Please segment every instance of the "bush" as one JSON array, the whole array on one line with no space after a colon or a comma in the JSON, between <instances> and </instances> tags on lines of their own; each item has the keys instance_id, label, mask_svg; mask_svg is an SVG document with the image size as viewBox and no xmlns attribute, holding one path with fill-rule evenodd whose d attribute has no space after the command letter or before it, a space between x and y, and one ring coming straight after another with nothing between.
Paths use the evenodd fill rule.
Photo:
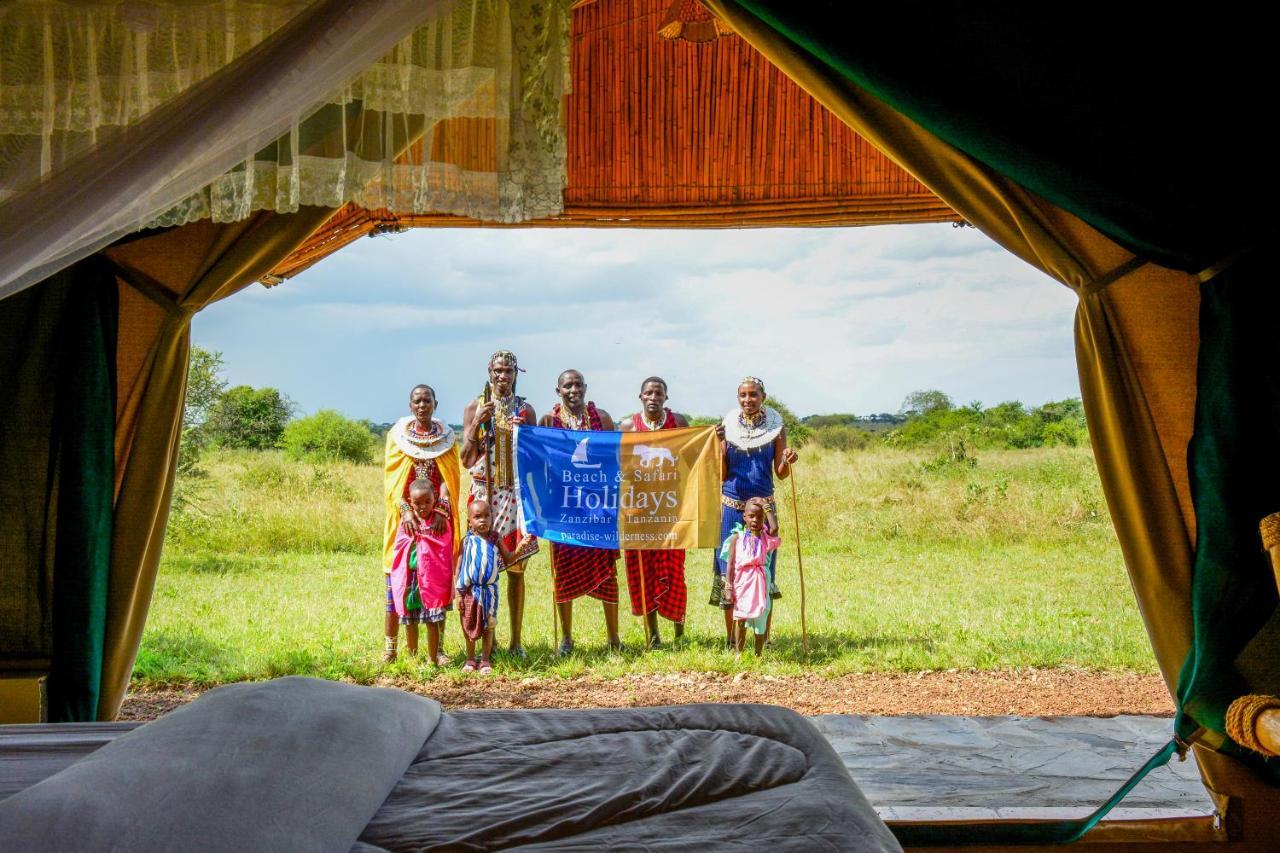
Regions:
<instances>
[{"instance_id":1,"label":"bush","mask_svg":"<svg viewBox=\"0 0 1280 853\"><path fill-rule=\"evenodd\" d=\"M871 435L865 431L849 425L836 423L831 425L821 426L813 429L813 439L820 447L841 451L864 450L871 442Z\"/></svg>"},{"instance_id":2,"label":"bush","mask_svg":"<svg viewBox=\"0 0 1280 853\"><path fill-rule=\"evenodd\" d=\"M287 455L296 460L326 462L343 460L360 463L373 462L374 438L363 422L347 419L337 411L325 409L307 417L289 423L284 430L281 443Z\"/></svg>"},{"instance_id":3,"label":"bush","mask_svg":"<svg viewBox=\"0 0 1280 853\"><path fill-rule=\"evenodd\" d=\"M1090 443L1081 401L1077 398L1051 402L1029 409L1018 401L1008 401L986 409L978 402L956 408L945 395L936 391L920 391L909 395L903 407L907 421L887 435L885 441L889 446L901 448L950 448L959 441L976 448L997 449L1019 449L1058 445L1081 446Z\"/></svg>"},{"instance_id":4,"label":"bush","mask_svg":"<svg viewBox=\"0 0 1280 853\"><path fill-rule=\"evenodd\" d=\"M294 409L293 403L278 389L268 387L255 389L245 384L228 389L217 399L210 412L205 426L210 442L224 448L261 450L278 447L286 425Z\"/></svg>"},{"instance_id":5,"label":"bush","mask_svg":"<svg viewBox=\"0 0 1280 853\"><path fill-rule=\"evenodd\" d=\"M770 396L766 400L765 405L776 410L782 418L787 437L788 446L795 448L802 448L811 437L811 431L809 427L798 419L785 403L778 399Z\"/></svg>"}]
</instances>

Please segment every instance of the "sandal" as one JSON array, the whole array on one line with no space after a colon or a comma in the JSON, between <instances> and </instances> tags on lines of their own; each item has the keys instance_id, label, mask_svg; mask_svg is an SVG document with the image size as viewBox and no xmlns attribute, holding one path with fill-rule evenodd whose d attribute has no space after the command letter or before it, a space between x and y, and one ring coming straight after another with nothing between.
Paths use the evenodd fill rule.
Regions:
<instances>
[{"instance_id":1,"label":"sandal","mask_svg":"<svg viewBox=\"0 0 1280 853\"><path fill-rule=\"evenodd\" d=\"M478 668L477 661L474 659L468 659L462 668L462 672L471 673L476 672Z\"/></svg>"},{"instance_id":2,"label":"sandal","mask_svg":"<svg viewBox=\"0 0 1280 853\"><path fill-rule=\"evenodd\" d=\"M482 675L492 674L492 667L490 662L486 660L482 660L479 665L478 669L478 673Z\"/></svg>"},{"instance_id":3,"label":"sandal","mask_svg":"<svg viewBox=\"0 0 1280 853\"><path fill-rule=\"evenodd\" d=\"M443 652L439 652L436 657L435 664L440 667L448 666L451 662L451 658Z\"/></svg>"}]
</instances>

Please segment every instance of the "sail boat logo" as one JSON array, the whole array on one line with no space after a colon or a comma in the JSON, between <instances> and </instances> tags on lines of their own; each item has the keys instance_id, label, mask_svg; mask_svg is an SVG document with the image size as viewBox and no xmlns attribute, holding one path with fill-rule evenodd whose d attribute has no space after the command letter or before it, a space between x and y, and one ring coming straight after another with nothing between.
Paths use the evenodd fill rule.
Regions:
<instances>
[{"instance_id":1,"label":"sail boat logo","mask_svg":"<svg viewBox=\"0 0 1280 853\"><path fill-rule=\"evenodd\" d=\"M581 439L577 444L571 458L571 462L576 468L583 469L600 469L601 463L588 463L588 444L590 436Z\"/></svg>"}]
</instances>

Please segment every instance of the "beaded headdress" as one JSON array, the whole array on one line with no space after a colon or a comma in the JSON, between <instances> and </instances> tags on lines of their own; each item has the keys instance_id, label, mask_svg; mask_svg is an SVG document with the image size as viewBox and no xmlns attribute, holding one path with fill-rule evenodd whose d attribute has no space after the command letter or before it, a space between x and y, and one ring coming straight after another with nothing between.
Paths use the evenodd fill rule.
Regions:
<instances>
[{"instance_id":1,"label":"beaded headdress","mask_svg":"<svg viewBox=\"0 0 1280 853\"><path fill-rule=\"evenodd\" d=\"M765 386L763 382L760 378L749 375L740 380L739 386L746 384L754 384L759 388L762 394L766 393L765 390Z\"/></svg>"},{"instance_id":2,"label":"beaded headdress","mask_svg":"<svg viewBox=\"0 0 1280 853\"><path fill-rule=\"evenodd\" d=\"M514 368L520 372L526 372L518 366L518 361L517 357L513 352L503 349L493 353L488 363L491 367L495 362L499 362L504 366L508 366Z\"/></svg>"}]
</instances>

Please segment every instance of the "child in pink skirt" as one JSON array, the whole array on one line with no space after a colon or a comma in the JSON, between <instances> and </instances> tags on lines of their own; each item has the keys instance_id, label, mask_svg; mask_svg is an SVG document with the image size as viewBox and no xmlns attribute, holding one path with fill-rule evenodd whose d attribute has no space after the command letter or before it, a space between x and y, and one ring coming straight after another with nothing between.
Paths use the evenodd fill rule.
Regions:
<instances>
[{"instance_id":1,"label":"child in pink skirt","mask_svg":"<svg viewBox=\"0 0 1280 853\"><path fill-rule=\"evenodd\" d=\"M767 566L769 554L779 549L780 538L765 532L766 504L762 498L751 498L746 501L743 511L744 526L734 531L725 542L722 549L727 567L725 594L731 598L735 623L735 646L740 653L745 647L747 629L749 625L755 636L755 650L758 657L763 652L771 609L770 582Z\"/></svg>"},{"instance_id":2,"label":"child in pink skirt","mask_svg":"<svg viewBox=\"0 0 1280 853\"><path fill-rule=\"evenodd\" d=\"M434 665L443 666L448 660L439 652L441 627L452 598L452 530L448 527L438 535L432 532L430 525L419 525L415 533L408 533L403 527L398 530L394 545L392 567L389 577L389 598L402 623L407 625L409 654L416 650L416 623L422 622L427 624L428 658ZM418 478L409 485L409 500L419 518L430 519L436 502L436 493L430 481Z\"/></svg>"}]
</instances>

